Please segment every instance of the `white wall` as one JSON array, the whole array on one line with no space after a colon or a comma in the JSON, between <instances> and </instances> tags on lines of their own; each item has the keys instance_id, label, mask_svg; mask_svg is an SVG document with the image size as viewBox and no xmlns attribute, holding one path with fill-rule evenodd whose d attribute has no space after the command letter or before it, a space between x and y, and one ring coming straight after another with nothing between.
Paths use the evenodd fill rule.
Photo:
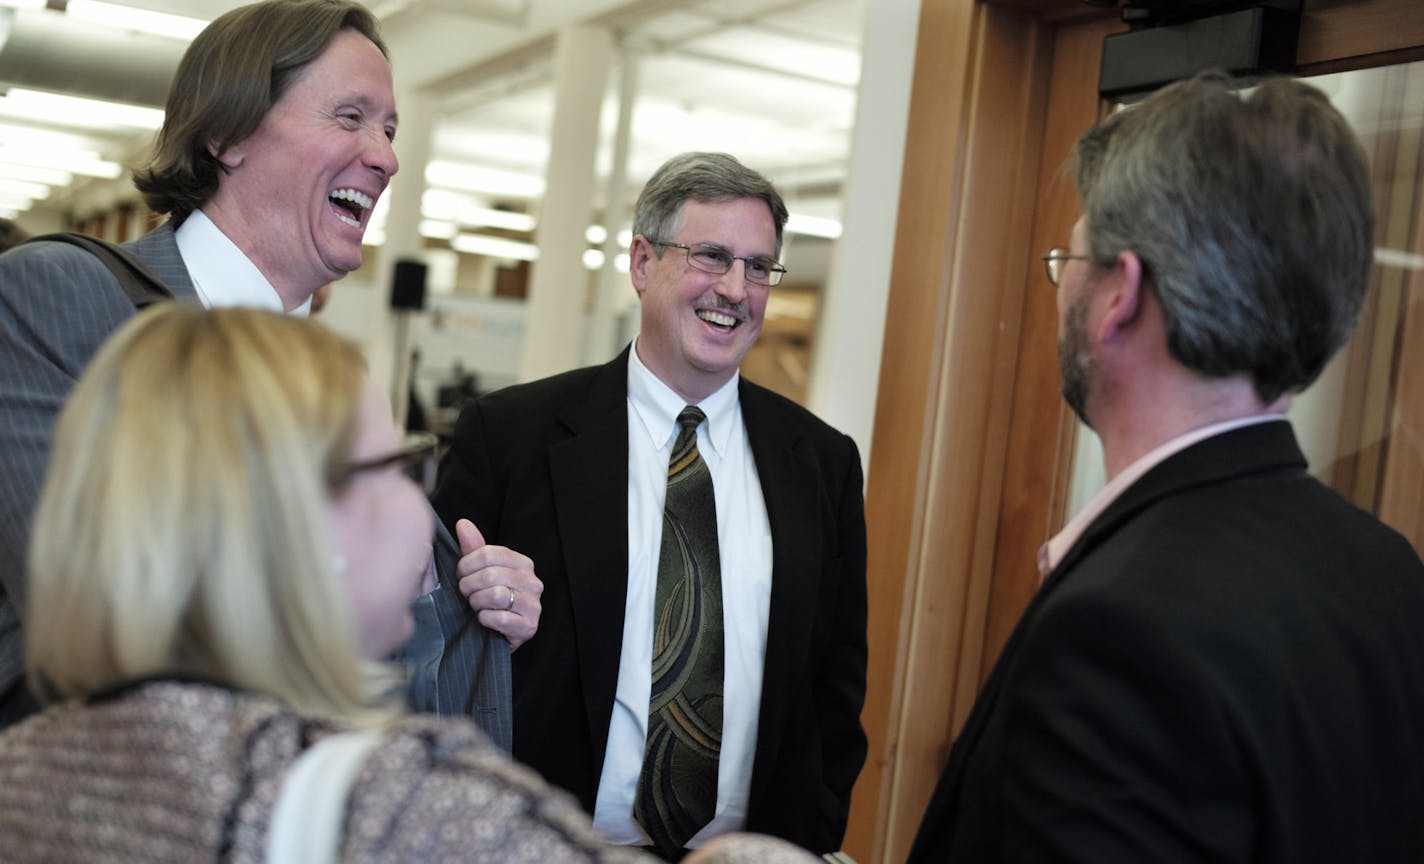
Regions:
<instances>
[{"instance_id":1,"label":"white wall","mask_svg":"<svg viewBox=\"0 0 1424 864\"><path fill-rule=\"evenodd\" d=\"M867 6L860 84L848 176L843 195L843 232L835 250L812 366L808 408L853 438L868 468L889 288L919 12L920 0L876 0Z\"/></svg>"}]
</instances>

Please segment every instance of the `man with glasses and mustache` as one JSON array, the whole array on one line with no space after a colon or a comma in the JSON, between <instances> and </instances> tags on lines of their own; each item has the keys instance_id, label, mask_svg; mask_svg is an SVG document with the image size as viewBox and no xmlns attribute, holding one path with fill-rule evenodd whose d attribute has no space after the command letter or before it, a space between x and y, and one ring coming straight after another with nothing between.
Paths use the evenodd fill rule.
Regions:
<instances>
[{"instance_id":1,"label":"man with glasses and mustache","mask_svg":"<svg viewBox=\"0 0 1424 864\"><path fill-rule=\"evenodd\" d=\"M865 691L865 535L861 463L854 442L793 403L740 377L739 364L759 335L768 298L785 271L778 261L787 208L770 182L725 154L688 153L669 160L648 181L635 206L630 278L642 304L637 340L611 362L499 391L467 405L458 421L433 502L445 521L468 515L492 541L531 556L545 585L540 632L514 655L515 756L576 795L611 842L648 846L672 861L715 836L740 829L777 835L820 853L838 848L845 829L851 788L865 758L866 740L859 719Z\"/></svg>"},{"instance_id":2,"label":"man with glasses and mustache","mask_svg":"<svg viewBox=\"0 0 1424 864\"><path fill-rule=\"evenodd\" d=\"M1083 210L1066 247L1045 256L1049 278L1058 290L1063 396L1101 440L1108 484L1039 554L1043 583L1008 641L951 752L909 858L910 862L1315 862L1424 860L1424 565L1406 540L1311 477L1285 413L1292 396L1314 381L1354 327L1370 278L1373 246L1370 175L1364 153L1344 119L1317 89L1285 78L1267 81L1243 97L1226 78L1205 76L1173 85L1110 117L1079 140L1073 157Z\"/></svg>"}]
</instances>

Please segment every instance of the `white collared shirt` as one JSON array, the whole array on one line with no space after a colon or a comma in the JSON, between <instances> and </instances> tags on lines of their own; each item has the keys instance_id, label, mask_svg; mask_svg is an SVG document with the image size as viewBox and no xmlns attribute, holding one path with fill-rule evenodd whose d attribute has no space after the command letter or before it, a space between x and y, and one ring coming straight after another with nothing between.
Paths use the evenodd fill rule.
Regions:
<instances>
[{"instance_id":1,"label":"white collared shirt","mask_svg":"<svg viewBox=\"0 0 1424 864\"><path fill-rule=\"evenodd\" d=\"M1285 419L1282 414L1263 414L1229 420L1196 429L1165 442L1132 463L1109 482L1067 523L1061 531L1040 547L1037 557L1037 563L1041 578L1045 578L1055 569L1082 534L1118 497L1147 472L1173 455L1203 440L1230 431L1252 425Z\"/></svg>"},{"instance_id":2,"label":"white collared shirt","mask_svg":"<svg viewBox=\"0 0 1424 864\"><path fill-rule=\"evenodd\" d=\"M201 210L194 210L174 232L180 255L203 305L208 308L234 307L239 306L284 311L283 300L257 267ZM310 306L310 297L290 313L305 316Z\"/></svg>"},{"instance_id":3,"label":"white collared shirt","mask_svg":"<svg viewBox=\"0 0 1424 864\"><path fill-rule=\"evenodd\" d=\"M717 835L742 828L745 820L760 704L771 585L772 539L760 483L738 401L738 375L698 405L708 418L698 429L698 448L712 475L715 493L722 588L725 655L722 747L719 762L716 816L687 843L693 848ZM628 581L623 639L615 701L594 811L594 824L612 843L647 844L649 840L632 815L647 733L651 681L653 614L668 463L677 434L676 418L686 404L638 359L635 342L628 363Z\"/></svg>"}]
</instances>

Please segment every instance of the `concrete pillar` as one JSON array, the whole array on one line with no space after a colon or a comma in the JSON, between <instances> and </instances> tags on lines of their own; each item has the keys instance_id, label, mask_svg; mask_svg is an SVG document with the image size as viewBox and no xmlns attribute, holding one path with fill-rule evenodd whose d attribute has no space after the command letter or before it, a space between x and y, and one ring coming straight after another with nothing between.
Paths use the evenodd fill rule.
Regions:
<instances>
[{"instance_id":1,"label":"concrete pillar","mask_svg":"<svg viewBox=\"0 0 1424 864\"><path fill-rule=\"evenodd\" d=\"M621 250L617 237L624 215L628 208L627 172L633 111L638 92L639 52L625 45L622 56L619 90L619 110L607 187L603 222L608 234L602 246L604 262L600 272L583 360L586 365L604 362L620 349L617 322L621 296L633 293L629 277L616 269L615 260Z\"/></svg>"},{"instance_id":2,"label":"concrete pillar","mask_svg":"<svg viewBox=\"0 0 1424 864\"><path fill-rule=\"evenodd\" d=\"M582 261L593 198L600 115L606 79L613 55L613 39L606 29L585 25L563 27L557 38L553 70L555 102L546 190L539 207L535 239L540 258L532 265L520 380L531 380L579 366L581 360L590 277Z\"/></svg>"},{"instance_id":3,"label":"concrete pillar","mask_svg":"<svg viewBox=\"0 0 1424 864\"><path fill-rule=\"evenodd\" d=\"M842 194L843 230L835 249L820 321L808 395L808 408L855 440L864 461L869 457L874 418L891 269L920 4L920 0L876 0L866 5L861 74L847 180Z\"/></svg>"},{"instance_id":4,"label":"concrete pillar","mask_svg":"<svg viewBox=\"0 0 1424 864\"><path fill-rule=\"evenodd\" d=\"M368 344L367 360L374 381L388 383L395 420L403 425L408 395L407 381L409 374L409 311L392 311L390 303L395 262L402 258L422 259L423 242L419 233L425 169L430 157L434 118L431 95L421 90L405 90L397 95L399 122L395 146L401 168L385 194L390 197L385 227L385 242L380 248L375 270L377 290L368 294L381 308L370 311L370 320L377 322Z\"/></svg>"}]
</instances>

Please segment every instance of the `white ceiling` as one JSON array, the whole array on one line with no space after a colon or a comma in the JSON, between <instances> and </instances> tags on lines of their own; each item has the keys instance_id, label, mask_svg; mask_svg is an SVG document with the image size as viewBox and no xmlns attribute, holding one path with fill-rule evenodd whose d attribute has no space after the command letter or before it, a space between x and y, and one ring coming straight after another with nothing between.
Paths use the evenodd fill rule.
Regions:
<instances>
[{"instance_id":1,"label":"white ceiling","mask_svg":"<svg viewBox=\"0 0 1424 864\"><path fill-rule=\"evenodd\" d=\"M490 168L536 178L544 176L553 108L551 77L554 36L563 25L585 22L611 28L623 57L634 55L638 90L628 152L628 182L635 188L664 158L687 149L727 150L772 177L785 191L793 209L834 217L847 160L866 0L389 0L370 5L381 16L399 89L415 83L431 94L436 116L431 160ZM85 31L56 10L0 11L12 16L14 38L0 48L0 86L38 86L33 79L79 96L161 92L184 43L175 39L104 29L102 50L95 49L93 24ZM111 182L78 177L69 188L55 188L35 209L77 212L103 206L132 191L126 176ZM104 156L131 164L144 153L152 133L113 127L83 131L84 115L43 125L44 129L89 134ZM242 4L232 0L120 0L125 5L207 19ZM622 60L609 73L598 164L603 175L610 169ZM532 209L533 202L507 195L484 197L490 205ZM20 122L5 112L0 98L0 125Z\"/></svg>"}]
</instances>

